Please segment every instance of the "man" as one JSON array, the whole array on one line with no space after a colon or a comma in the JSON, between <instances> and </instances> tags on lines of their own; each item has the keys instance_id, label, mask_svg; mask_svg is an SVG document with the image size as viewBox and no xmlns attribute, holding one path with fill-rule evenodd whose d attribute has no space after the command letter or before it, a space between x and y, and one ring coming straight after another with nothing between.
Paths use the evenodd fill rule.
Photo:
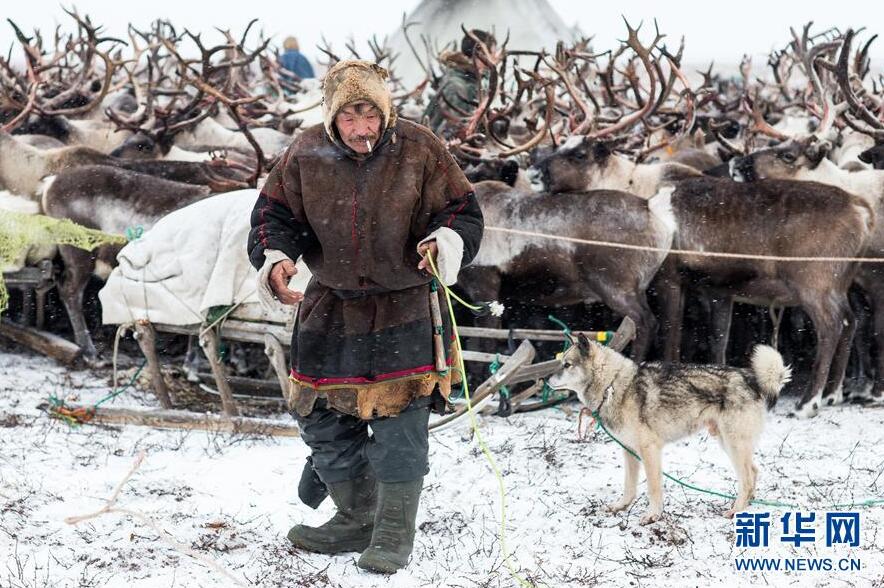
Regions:
<instances>
[{"instance_id":1,"label":"man","mask_svg":"<svg viewBox=\"0 0 884 588\"><path fill-rule=\"evenodd\" d=\"M251 262L259 269L259 292L287 304L300 303L291 349L291 387L286 398L312 454L298 494L315 509L325 493L310 497L310 478L316 474L339 510L321 527L294 526L287 536L298 547L324 553L361 551L359 567L390 574L406 565L413 546L416 513L424 476L428 471L428 421L431 404L444 404L455 376L452 336L443 297L440 316L431 311L431 297L437 297L426 256L432 254L445 284L454 284L459 268L474 259L480 243L484 222L470 184L440 141L427 128L395 117L384 69L366 61L341 61L328 71L323 87L324 124L306 129L293 143L269 175L253 211L248 245ZM287 288L300 256L314 276L303 294Z\"/></svg>"},{"instance_id":2,"label":"man","mask_svg":"<svg viewBox=\"0 0 884 588\"><path fill-rule=\"evenodd\" d=\"M436 89L436 93L425 112L428 127L441 137L450 138L458 128L457 121L468 117L478 107L478 94L480 85L487 80L487 67L475 57L480 48L474 39L469 34L462 38L460 51L449 51L441 55L439 60L444 70ZM493 52L497 40L489 33L475 29L469 32Z\"/></svg>"},{"instance_id":3,"label":"man","mask_svg":"<svg viewBox=\"0 0 884 588\"><path fill-rule=\"evenodd\" d=\"M287 37L283 44L284 52L280 58L280 65L286 70L301 79L314 78L314 71L311 65L307 59L299 50L299 45L297 39L293 37Z\"/></svg>"}]
</instances>

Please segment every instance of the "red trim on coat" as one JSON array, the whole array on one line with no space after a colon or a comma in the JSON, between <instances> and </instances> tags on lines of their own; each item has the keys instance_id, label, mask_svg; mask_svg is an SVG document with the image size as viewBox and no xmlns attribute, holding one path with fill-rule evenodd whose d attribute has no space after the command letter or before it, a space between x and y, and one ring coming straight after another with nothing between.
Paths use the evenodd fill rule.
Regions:
<instances>
[{"instance_id":1,"label":"red trim on coat","mask_svg":"<svg viewBox=\"0 0 884 588\"><path fill-rule=\"evenodd\" d=\"M265 214L270 205L270 201L268 197L265 197L267 202L264 206L261 207L259 214L259 221L260 225L259 234L259 239L261 242L263 248L267 250L266 222L266 216Z\"/></svg>"},{"instance_id":2,"label":"red trim on coat","mask_svg":"<svg viewBox=\"0 0 884 588\"><path fill-rule=\"evenodd\" d=\"M464 200L460 207L451 214L447 222L446 227L450 227L458 214L464 209L468 202L469 195L473 192L469 192L464 198Z\"/></svg>"},{"instance_id":3,"label":"red trim on coat","mask_svg":"<svg viewBox=\"0 0 884 588\"><path fill-rule=\"evenodd\" d=\"M347 384L362 385L378 383L398 378L435 371L435 365L426 365L406 370L400 370L379 375L374 378L358 377L335 377L315 378L298 373L296 370L292 369L290 373L290 377L296 380L305 382L314 386ZM451 357L446 360L446 366L451 366Z\"/></svg>"}]
</instances>

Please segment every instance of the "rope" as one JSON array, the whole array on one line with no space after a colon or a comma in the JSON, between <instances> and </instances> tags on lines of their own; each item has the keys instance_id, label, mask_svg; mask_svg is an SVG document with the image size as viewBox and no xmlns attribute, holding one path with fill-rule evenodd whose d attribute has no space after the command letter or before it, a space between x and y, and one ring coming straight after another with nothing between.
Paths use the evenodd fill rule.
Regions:
<instances>
[{"instance_id":1,"label":"rope","mask_svg":"<svg viewBox=\"0 0 884 588\"><path fill-rule=\"evenodd\" d=\"M500 369L501 363L499 360L499 354L495 354L495 358L489 365L489 371L492 376ZM506 385L500 387L499 392L500 395L505 398L510 398L510 391Z\"/></svg>"},{"instance_id":2,"label":"rope","mask_svg":"<svg viewBox=\"0 0 884 588\"><path fill-rule=\"evenodd\" d=\"M458 353L458 368L462 376L462 387L467 406L471 427L479 446L495 476L498 484L500 501L500 521L499 538L503 562L510 575L518 582L520 586L533 588L532 584L518 575L511 562L506 546L506 490L502 475L492 455L479 430L471 400L462 353L462 348L458 329L451 302L452 297L470 308L478 308L473 305L466 303L452 293L442 280L437 269L432 254L426 253L432 272L441 286L445 295Z\"/></svg>"},{"instance_id":3,"label":"rope","mask_svg":"<svg viewBox=\"0 0 884 588\"><path fill-rule=\"evenodd\" d=\"M91 408L83 408L71 409L66 406L63 399L59 398L54 394L50 394L49 399L50 408L49 409L50 415L65 421L70 425L74 426L85 423L92 419L97 408L102 404L112 399L121 394L129 388L132 387L147 363L146 358L130 379L128 383L121 388L116 388L97 402Z\"/></svg>"},{"instance_id":4,"label":"rope","mask_svg":"<svg viewBox=\"0 0 884 588\"><path fill-rule=\"evenodd\" d=\"M115 333L113 349L112 366L112 384L114 390L102 398L89 409L69 409L64 405L64 401L54 395L50 395L50 403L52 412L57 416L61 417L72 426L89 421L94 415L97 408L102 404L116 397L133 385L147 363L147 359L145 359L126 385L121 388L117 388L118 376L118 362L119 342L126 332L134 326L132 322L119 325Z\"/></svg>"},{"instance_id":5,"label":"rope","mask_svg":"<svg viewBox=\"0 0 884 588\"><path fill-rule=\"evenodd\" d=\"M884 263L884 258L862 257L823 257L801 256L780 256L757 254L747 254L662 248L652 246L636 245L600 240L583 239L549 234L539 232L490 226L486 226L485 230L531 237L536 237L588 245L639 251L664 253L678 255L689 255L701 257L712 257L734 259L745 259L767 261L794 262L848 262L871 263Z\"/></svg>"},{"instance_id":6,"label":"rope","mask_svg":"<svg viewBox=\"0 0 884 588\"><path fill-rule=\"evenodd\" d=\"M209 324L200 330L198 337L201 339L205 334L207 332L220 323L223 323L229 316L235 310L245 301L246 296L241 300L231 305Z\"/></svg>"},{"instance_id":7,"label":"rope","mask_svg":"<svg viewBox=\"0 0 884 588\"><path fill-rule=\"evenodd\" d=\"M676 477L664 471L662 475L668 479L684 487L694 491L732 500L736 499L735 495L705 488L692 484ZM596 429L600 428L618 445L641 463L641 457L633 450L618 439L605 425L597 409L590 412L596 423ZM823 505L816 506L817 508L827 510L872 506L884 504L884 498L874 498L857 502ZM749 503L767 506L790 508L798 508L802 505L772 500L752 499Z\"/></svg>"}]
</instances>

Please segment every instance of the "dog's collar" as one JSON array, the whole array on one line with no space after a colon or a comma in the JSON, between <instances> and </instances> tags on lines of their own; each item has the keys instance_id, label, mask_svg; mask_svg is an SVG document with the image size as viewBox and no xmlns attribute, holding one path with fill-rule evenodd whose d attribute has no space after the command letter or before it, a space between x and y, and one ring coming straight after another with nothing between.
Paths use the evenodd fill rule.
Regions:
<instances>
[{"instance_id":1,"label":"dog's collar","mask_svg":"<svg viewBox=\"0 0 884 588\"><path fill-rule=\"evenodd\" d=\"M604 391L600 402L596 408L592 412L593 416L597 418L603 405L610 395L613 395L613 382L607 386Z\"/></svg>"}]
</instances>

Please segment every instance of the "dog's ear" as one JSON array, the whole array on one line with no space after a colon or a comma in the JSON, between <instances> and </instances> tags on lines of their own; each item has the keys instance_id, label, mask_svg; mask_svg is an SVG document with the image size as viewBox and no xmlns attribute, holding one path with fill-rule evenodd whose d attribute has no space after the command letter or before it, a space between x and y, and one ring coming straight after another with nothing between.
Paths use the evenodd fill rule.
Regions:
<instances>
[{"instance_id":1,"label":"dog's ear","mask_svg":"<svg viewBox=\"0 0 884 588\"><path fill-rule=\"evenodd\" d=\"M585 357L589 356L591 349L591 344L589 340L584 333L578 333L577 338L577 346L579 351L581 355Z\"/></svg>"}]
</instances>

